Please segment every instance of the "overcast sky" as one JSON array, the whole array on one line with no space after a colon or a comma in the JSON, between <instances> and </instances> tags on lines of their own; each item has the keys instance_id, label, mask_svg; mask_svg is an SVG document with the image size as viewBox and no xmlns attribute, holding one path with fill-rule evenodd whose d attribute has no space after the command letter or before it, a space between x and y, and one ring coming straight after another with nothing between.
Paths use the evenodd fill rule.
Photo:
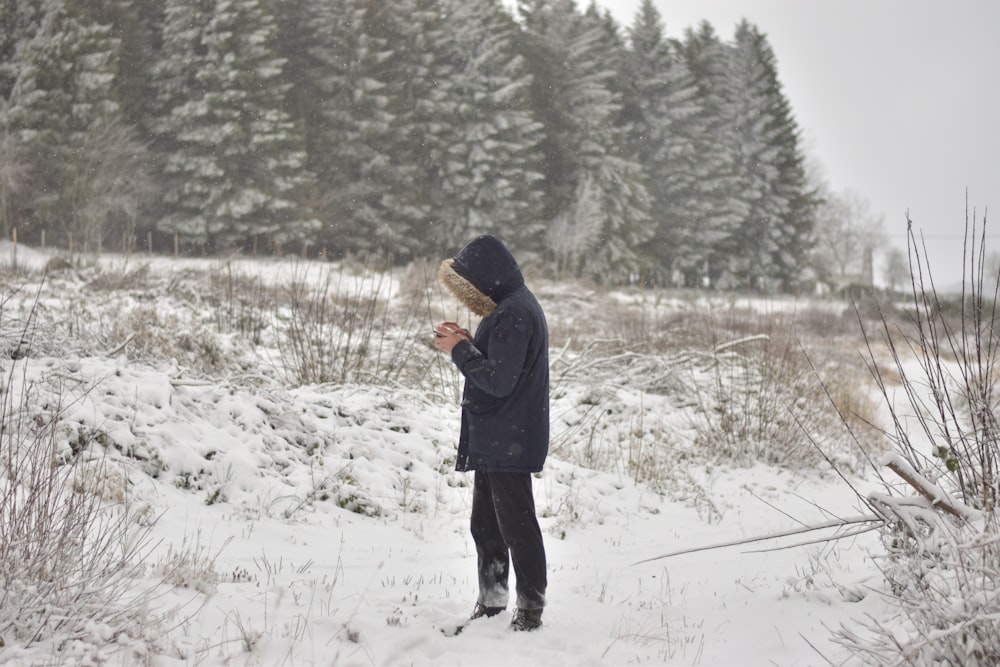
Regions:
<instances>
[{"instance_id":1,"label":"overcast sky","mask_svg":"<svg viewBox=\"0 0 1000 667\"><path fill-rule=\"evenodd\" d=\"M825 178L833 190L852 189L870 200L874 214L883 216L888 242L905 249L905 211L925 238L936 283L958 283L962 277L962 244L966 215L966 196L980 226L987 212L987 252L1000 252L1000 85L1000 0L654 0L669 36L681 37L685 29L707 19L723 39L731 40L735 24L744 17L765 33L776 55L780 79L802 133L807 156L821 164ZM599 6L606 7L623 27L631 26L640 0L595 0ZM590 0L577 0L582 10Z\"/></svg>"}]
</instances>

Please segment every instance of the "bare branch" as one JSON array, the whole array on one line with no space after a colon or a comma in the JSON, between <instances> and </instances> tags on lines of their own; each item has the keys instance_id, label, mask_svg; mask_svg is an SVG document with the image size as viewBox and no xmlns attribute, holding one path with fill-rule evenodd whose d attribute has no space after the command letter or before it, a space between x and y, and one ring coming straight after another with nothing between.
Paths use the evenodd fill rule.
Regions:
<instances>
[{"instance_id":1,"label":"bare branch","mask_svg":"<svg viewBox=\"0 0 1000 667\"><path fill-rule=\"evenodd\" d=\"M956 500L939 487L928 480L917 472L900 456L895 455L887 457L884 465L896 474L931 502L934 507L939 508L954 517L964 521L971 521L981 516L979 512Z\"/></svg>"},{"instance_id":2,"label":"bare branch","mask_svg":"<svg viewBox=\"0 0 1000 667\"><path fill-rule=\"evenodd\" d=\"M632 565L637 565L681 555L753 543L832 528L838 528L850 525L866 523L883 523L883 519L875 515L860 515L841 519L836 519L818 524L805 526L799 528L776 532L754 537L679 550L639 561ZM839 539L845 536L832 536L829 540Z\"/></svg>"}]
</instances>

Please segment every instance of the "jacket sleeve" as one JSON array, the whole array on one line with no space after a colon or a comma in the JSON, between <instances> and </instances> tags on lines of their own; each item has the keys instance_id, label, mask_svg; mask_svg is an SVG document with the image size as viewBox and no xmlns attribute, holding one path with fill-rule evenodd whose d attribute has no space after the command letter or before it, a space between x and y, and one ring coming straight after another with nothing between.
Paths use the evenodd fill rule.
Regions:
<instances>
[{"instance_id":1,"label":"jacket sleeve","mask_svg":"<svg viewBox=\"0 0 1000 667\"><path fill-rule=\"evenodd\" d=\"M530 320L513 312L507 312L502 314L488 333L488 358L475 345L467 341L460 342L452 351L452 360L463 374L474 386L490 395L502 398L512 393L524 368L531 336Z\"/></svg>"}]
</instances>

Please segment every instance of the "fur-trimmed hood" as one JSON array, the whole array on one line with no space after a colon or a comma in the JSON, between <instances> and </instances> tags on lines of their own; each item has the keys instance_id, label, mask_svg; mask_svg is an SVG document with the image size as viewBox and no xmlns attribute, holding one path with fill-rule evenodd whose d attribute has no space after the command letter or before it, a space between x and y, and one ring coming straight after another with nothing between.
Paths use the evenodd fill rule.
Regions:
<instances>
[{"instance_id":1,"label":"fur-trimmed hood","mask_svg":"<svg viewBox=\"0 0 1000 667\"><path fill-rule=\"evenodd\" d=\"M488 317L504 297L524 285L524 280L516 261L501 241L493 236L485 235L472 240L452 258L444 260L439 267L439 278L446 287L474 313L482 317Z\"/></svg>"}]
</instances>

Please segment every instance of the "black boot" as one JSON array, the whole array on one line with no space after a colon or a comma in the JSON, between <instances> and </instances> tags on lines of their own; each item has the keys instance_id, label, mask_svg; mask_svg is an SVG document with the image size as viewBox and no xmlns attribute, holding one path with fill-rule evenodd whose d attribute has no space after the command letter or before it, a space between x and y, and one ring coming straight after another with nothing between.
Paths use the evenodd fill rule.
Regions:
<instances>
[{"instance_id":1,"label":"black boot","mask_svg":"<svg viewBox=\"0 0 1000 667\"><path fill-rule=\"evenodd\" d=\"M514 612L510 625L510 628L515 631L532 631L537 629L542 626L542 608L523 609L517 608Z\"/></svg>"},{"instance_id":2,"label":"black boot","mask_svg":"<svg viewBox=\"0 0 1000 667\"><path fill-rule=\"evenodd\" d=\"M481 618L488 618L493 617L505 611L505 607L490 607L477 602L473 611L465 622L455 626L442 628L441 632L447 636L454 636L460 634L469 623Z\"/></svg>"},{"instance_id":3,"label":"black boot","mask_svg":"<svg viewBox=\"0 0 1000 667\"><path fill-rule=\"evenodd\" d=\"M485 617L488 618L496 616L505 610L505 607L494 607L486 606L478 602L477 602L472 613L469 618L470 621Z\"/></svg>"}]
</instances>

